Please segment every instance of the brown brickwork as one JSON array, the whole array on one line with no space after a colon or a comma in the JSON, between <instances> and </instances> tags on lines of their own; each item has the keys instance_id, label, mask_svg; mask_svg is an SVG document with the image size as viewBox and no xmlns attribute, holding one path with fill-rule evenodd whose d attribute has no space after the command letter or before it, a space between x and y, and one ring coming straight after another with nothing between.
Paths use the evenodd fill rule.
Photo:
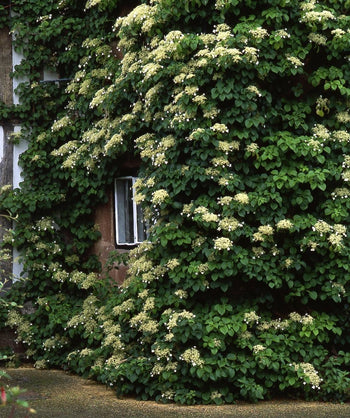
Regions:
<instances>
[{"instance_id":1,"label":"brown brickwork","mask_svg":"<svg viewBox=\"0 0 350 418\"><path fill-rule=\"evenodd\" d=\"M0 100L8 105L12 104L12 81L10 75L12 71L12 41L11 36L7 28L2 28L0 31Z\"/></svg>"},{"instance_id":2,"label":"brown brickwork","mask_svg":"<svg viewBox=\"0 0 350 418\"><path fill-rule=\"evenodd\" d=\"M12 88L12 81L10 74L12 71L12 41L8 28L0 29L0 100L6 104L11 105L13 101ZM0 161L0 187L7 185L12 185L13 169L13 145L8 140L9 136L13 130L12 126L8 125L1 125L1 121L0 123L3 134L3 141L0 145L2 147L1 152L2 158ZM12 264L9 260L5 262L0 259L0 267L1 275L0 280L11 278L12 268ZM0 240L1 242L6 231L6 230L12 227L12 222L4 217L0 215Z\"/></svg>"},{"instance_id":3,"label":"brown brickwork","mask_svg":"<svg viewBox=\"0 0 350 418\"><path fill-rule=\"evenodd\" d=\"M115 244L116 240L115 235L114 204L113 192L112 189L109 193L109 201L104 205L99 206L95 212L95 223L98 229L101 233L101 238L93 245L92 252L97 255L102 265L102 269L104 269L110 252L115 249ZM127 269L124 265L118 265L118 269L114 269L110 272L110 276L120 285L125 280ZM137 0L130 0L122 4L119 10L119 16L126 16L133 8L137 6L138 2ZM122 166L126 170L132 170L139 166L139 161L127 159ZM113 42L111 46L114 56L119 59L124 58L120 50L119 50L117 42ZM120 252L125 252L128 250L122 250L121 248Z\"/></svg>"},{"instance_id":4,"label":"brown brickwork","mask_svg":"<svg viewBox=\"0 0 350 418\"><path fill-rule=\"evenodd\" d=\"M107 203L98 207L95 213L95 223L98 229L101 233L101 238L93 245L92 252L97 255L102 265L102 269L104 270L110 252L115 249L115 236L114 215L113 192L109 191L109 199ZM120 264L117 269L113 269L110 273L111 277L119 284L123 283L126 273L126 267Z\"/></svg>"}]
</instances>

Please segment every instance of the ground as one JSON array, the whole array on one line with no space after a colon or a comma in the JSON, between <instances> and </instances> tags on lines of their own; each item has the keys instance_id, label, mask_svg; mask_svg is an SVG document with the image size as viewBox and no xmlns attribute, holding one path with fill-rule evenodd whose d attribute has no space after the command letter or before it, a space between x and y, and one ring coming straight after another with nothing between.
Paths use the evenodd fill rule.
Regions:
<instances>
[{"instance_id":1,"label":"ground","mask_svg":"<svg viewBox=\"0 0 350 418\"><path fill-rule=\"evenodd\" d=\"M137 401L133 399L118 399L113 391L94 382L57 370L38 370L27 367L5 370L12 378L10 382L11 386L18 386L28 390L23 396L38 413L32 417L45 418L141 418L202 417L214 418L229 417L271 418L308 417L321 418L319 417L337 418L350 417L350 404L337 404L280 400L252 404L240 403L236 405L216 406L192 406L166 405L149 402ZM9 407L0 407L0 417L9 418L10 413ZM14 417L22 417L26 416L25 412L18 409Z\"/></svg>"}]
</instances>

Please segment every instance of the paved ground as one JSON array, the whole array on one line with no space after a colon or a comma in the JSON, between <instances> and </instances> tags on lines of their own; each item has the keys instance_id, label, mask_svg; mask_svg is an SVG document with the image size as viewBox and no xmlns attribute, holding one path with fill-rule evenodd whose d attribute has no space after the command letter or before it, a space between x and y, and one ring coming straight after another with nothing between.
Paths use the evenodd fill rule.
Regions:
<instances>
[{"instance_id":1,"label":"paved ground","mask_svg":"<svg viewBox=\"0 0 350 418\"><path fill-rule=\"evenodd\" d=\"M350 418L350 404L329 404L312 402L312 403L288 401L281 401L263 402L256 404L243 404L223 406L191 406L163 405L152 402L144 402L131 399L117 399L112 390L108 390L103 386L57 370L38 370L31 368L7 369L11 377L11 386L17 385L28 390L24 396L36 410L38 414L29 416L40 418L140 418L169 418L188 417L219 418L223 417L276 418L308 417L319 418L323 417L334 418ZM0 417L9 418L11 413L7 408L0 408ZM14 417L26 417L24 411L17 410Z\"/></svg>"}]
</instances>

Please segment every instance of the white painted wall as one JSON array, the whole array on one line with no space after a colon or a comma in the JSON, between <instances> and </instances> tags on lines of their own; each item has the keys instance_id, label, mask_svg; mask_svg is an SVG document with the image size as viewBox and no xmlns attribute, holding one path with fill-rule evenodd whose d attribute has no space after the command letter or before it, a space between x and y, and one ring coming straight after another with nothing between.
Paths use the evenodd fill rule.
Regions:
<instances>
[{"instance_id":1,"label":"white painted wall","mask_svg":"<svg viewBox=\"0 0 350 418\"><path fill-rule=\"evenodd\" d=\"M13 164L13 174L12 172L13 180L13 188L19 187L19 184L22 179L20 172L20 169L18 163L19 155L28 147L24 144L14 145ZM12 272L15 280L20 276L23 270L23 265L19 261L19 252L14 247L13 251L13 255ZM2 126L0 126L0 163L4 157L3 153L5 138L4 130ZM14 130L17 132L21 129L17 125ZM12 226L15 227L15 224Z\"/></svg>"},{"instance_id":2,"label":"white painted wall","mask_svg":"<svg viewBox=\"0 0 350 418\"><path fill-rule=\"evenodd\" d=\"M17 144L14 144L13 149L13 188L17 188L20 187L20 183L23 179L22 175L21 174L21 168L19 165L19 160L20 156L23 152L27 150L28 146L27 142L22 140L22 141ZM21 127L20 126L16 126L15 125L14 130L15 133L20 131Z\"/></svg>"},{"instance_id":3,"label":"white painted wall","mask_svg":"<svg viewBox=\"0 0 350 418\"><path fill-rule=\"evenodd\" d=\"M19 165L19 159L21 154L26 151L28 147L28 143L25 141L21 141L20 143L14 144L13 151L13 188L19 188L20 184L23 180L21 172L21 168ZM23 270L23 266L20 260L20 254L17 249L13 248L13 272L14 278L20 277ZM28 77L23 77L19 78L13 78L13 102L15 105L20 103L18 95L15 91L20 83L28 81ZM14 47L12 50L12 66L14 71L15 66L21 63L23 56L22 54L14 50ZM60 76L55 72L44 69L43 73L43 77L44 81L57 80ZM21 128L20 126L14 126L14 132L19 132ZM3 148L1 141L1 128L0 130L0 154ZM15 228L15 223L13 227ZM43 106L45 105L43 102Z\"/></svg>"},{"instance_id":4,"label":"white painted wall","mask_svg":"<svg viewBox=\"0 0 350 418\"><path fill-rule=\"evenodd\" d=\"M21 173L21 169L19 165L19 160L21 153L27 150L28 146L27 141L22 141L17 144L14 144L13 149L13 188L19 188L20 184L23 179ZM14 280L20 276L23 271L23 266L19 259L20 254L15 247L13 250L13 272ZM15 133L20 131L21 127L15 125L14 130ZM13 227L15 229L15 221Z\"/></svg>"},{"instance_id":5,"label":"white painted wall","mask_svg":"<svg viewBox=\"0 0 350 418\"><path fill-rule=\"evenodd\" d=\"M1 163L3 159L4 145L4 130L2 126L0 126L0 163Z\"/></svg>"},{"instance_id":6,"label":"white painted wall","mask_svg":"<svg viewBox=\"0 0 350 418\"><path fill-rule=\"evenodd\" d=\"M13 188L20 188L20 183L23 179L21 173L21 169L19 165L19 158L22 152L23 152L28 148L28 144L24 141L19 142L21 143L14 144L13 149ZM15 247L13 250L13 272L14 280L16 280L16 277L20 277L23 270L23 266L19 259L20 254ZM13 102L15 105L19 104L19 97L16 91L17 88L20 83L28 81L28 77L18 77L13 79ZM14 72L15 66L20 64L23 58L23 54L15 50L12 45L12 67ZM14 126L14 132L19 132L21 128L18 126ZM15 39L16 33L13 34L13 39ZM15 228L15 224L14 222L13 228Z\"/></svg>"},{"instance_id":7,"label":"white painted wall","mask_svg":"<svg viewBox=\"0 0 350 418\"><path fill-rule=\"evenodd\" d=\"M19 84L23 82L28 81L28 77L22 77L18 78L13 78L13 101L14 105L19 104L19 99L18 95L15 91ZM23 55L15 50L13 46L12 49L12 67L14 72L15 66L20 64L23 58ZM15 35L12 36L15 37Z\"/></svg>"},{"instance_id":8,"label":"white painted wall","mask_svg":"<svg viewBox=\"0 0 350 418\"><path fill-rule=\"evenodd\" d=\"M12 256L13 258L12 263L12 267L13 281L18 281L23 271L23 265L20 261L20 254L16 248L13 248Z\"/></svg>"}]
</instances>

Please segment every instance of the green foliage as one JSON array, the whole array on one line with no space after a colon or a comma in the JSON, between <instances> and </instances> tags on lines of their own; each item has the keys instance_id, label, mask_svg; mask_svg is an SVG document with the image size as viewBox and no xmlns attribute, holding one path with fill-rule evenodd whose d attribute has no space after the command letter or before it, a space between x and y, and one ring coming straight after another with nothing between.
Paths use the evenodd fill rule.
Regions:
<instances>
[{"instance_id":1,"label":"green foliage","mask_svg":"<svg viewBox=\"0 0 350 418\"><path fill-rule=\"evenodd\" d=\"M15 112L23 118L22 140L28 140L29 148L22 158L24 180L20 189L2 198L3 206L19 217L13 241L22 252L28 282L19 292L23 302L31 299L37 310L21 317L16 311L9 314L9 325L17 325L20 338L29 344L29 353L40 366L61 365L115 387L118 394L137 394L140 398L185 403L221 403L244 399L255 401L282 393L310 399L346 400L349 396L349 195L350 167L348 31L350 2L346 1L248 0L145 1L114 23L121 10L115 1L87 1L86 10L77 2L16 2L14 21L18 44L27 58L16 70L18 75L27 75L30 81L20 86L22 103ZM130 253L129 277L120 289L97 277L98 265L88 250L99 234L93 227L93 207L106 199L106 190L130 154L141 159L140 179L137 183L137 201L142 203L151 225L149 240ZM70 83L47 84L38 82L42 66L51 67Z\"/></svg>"},{"instance_id":2,"label":"green foliage","mask_svg":"<svg viewBox=\"0 0 350 418\"><path fill-rule=\"evenodd\" d=\"M4 383L1 379L10 379L10 377L4 370L0 370L0 380L1 385L0 390L0 396L1 400L0 404L0 408L6 408L6 405L10 411L10 416L14 416L14 412L18 406L26 409L27 413L35 413L36 411L30 407L27 401L19 398L26 391L17 386L4 385ZM8 261L10 257L9 252L5 249L0 249L0 276L2 280L0 284L0 309L13 309L19 306L15 301L11 301L6 295L10 278L6 278L6 270L2 268L2 263ZM6 355L7 350L2 347L0 354L0 362L11 360L15 355Z\"/></svg>"}]
</instances>

